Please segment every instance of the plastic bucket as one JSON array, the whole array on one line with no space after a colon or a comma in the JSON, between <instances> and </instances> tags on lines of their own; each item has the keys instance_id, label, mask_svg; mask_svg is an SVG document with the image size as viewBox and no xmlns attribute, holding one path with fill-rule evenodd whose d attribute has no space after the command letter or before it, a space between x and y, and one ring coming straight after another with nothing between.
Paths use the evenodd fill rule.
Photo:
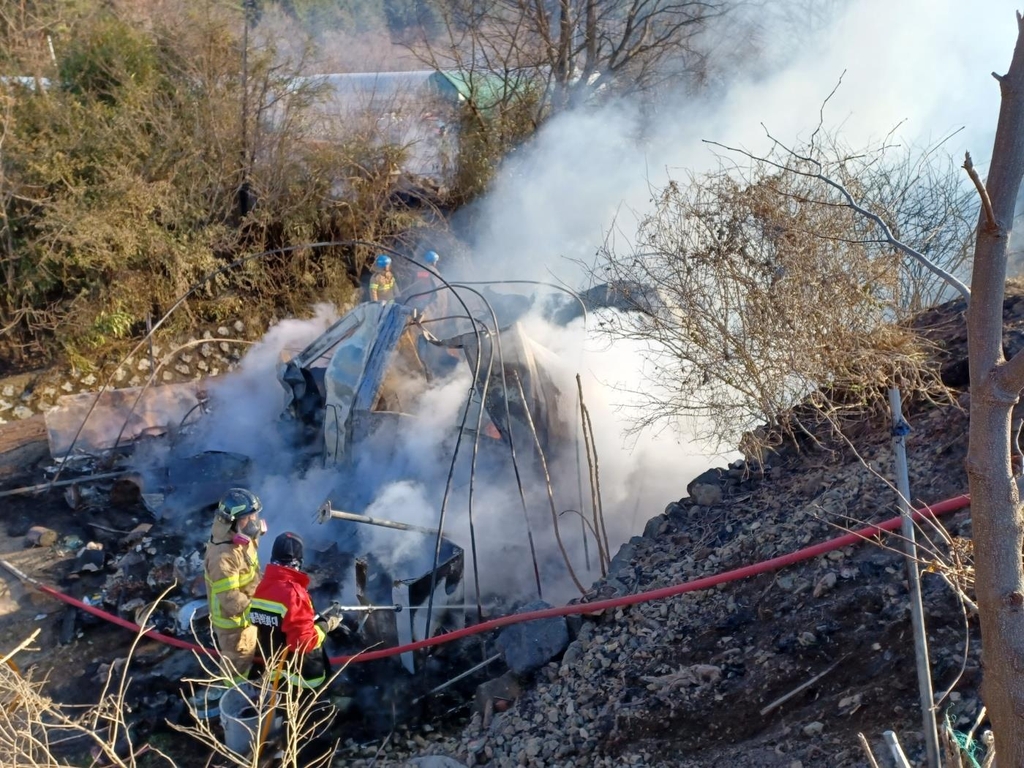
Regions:
<instances>
[{"instance_id":1,"label":"plastic bucket","mask_svg":"<svg viewBox=\"0 0 1024 768\"><path fill-rule=\"evenodd\" d=\"M232 688L225 692L220 700L220 718L224 733L226 746L234 752L243 756L249 756L253 751L260 720L259 714L252 700L240 688Z\"/></svg>"}]
</instances>

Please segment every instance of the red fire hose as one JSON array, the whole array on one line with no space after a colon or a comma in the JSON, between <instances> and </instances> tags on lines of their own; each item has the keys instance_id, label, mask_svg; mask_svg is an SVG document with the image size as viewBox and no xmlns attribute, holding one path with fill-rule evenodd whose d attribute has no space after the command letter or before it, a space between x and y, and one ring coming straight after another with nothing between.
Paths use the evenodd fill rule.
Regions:
<instances>
[{"instance_id":1,"label":"red fire hose","mask_svg":"<svg viewBox=\"0 0 1024 768\"><path fill-rule=\"evenodd\" d=\"M779 569L871 538L900 527L901 519L896 517L802 549L758 563L676 585L622 597L510 615L490 620L476 625L405 645L348 656L333 657L329 660L336 665L377 660L446 643L513 624L540 619L597 612L671 597L708 588ZM0 564L23 581L59 600L136 633L143 632L147 637L172 646L216 656L216 651L151 630L145 631L138 625L71 597L28 576L0 559ZM961 510L971 503L967 494L915 510L913 517L917 521Z\"/></svg>"},{"instance_id":2,"label":"red fire hose","mask_svg":"<svg viewBox=\"0 0 1024 768\"><path fill-rule=\"evenodd\" d=\"M29 576L8 562L0 559L0 566L7 570L23 582L31 585L40 591L68 604L121 627L132 631L137 634L143 631L139 625L69 596L52 587L48 586ZM143 632L147 637L178 648L202 652L212 655L217 655L215 650L205 648L189 642L151 630Z\"/></svg>"}]
</instances>

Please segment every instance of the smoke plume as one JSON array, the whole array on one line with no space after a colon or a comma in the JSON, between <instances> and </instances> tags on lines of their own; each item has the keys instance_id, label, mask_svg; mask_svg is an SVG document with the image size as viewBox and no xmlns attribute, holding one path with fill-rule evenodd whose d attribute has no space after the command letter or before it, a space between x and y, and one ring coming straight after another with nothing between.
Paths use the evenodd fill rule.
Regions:
<instances>
[{"instance_id":1,"label":"smoke plume","mask_svg":"<svg viewBox=\"0 0 1024 768\"><path fill-rule=\"evenodd\" d=\"M973 7L968 18L955 2L863 0L829 5L836 13L804 35L790 17L784 36L762 28L757 56L745 60L742 45L728 49L735 70L707 95L681 95L660 105L654 116L629 101L559 115L505 165L488 197L478 204L461 236L470 246L472 261L449 271L443 253L440 267L448 279L559 279L574 287L585 287L585 268L610 233L628 240L660 185L717 166L722 160L701 139L711 139L761 152L769 145L763 126L786 142L808 137L818 124L822 104L842 78L823 112L826 128L838 129L852 147L881 140L899 125L888 141L927 145L964 126L944 147L953 156L972 149L977 166L984 171L998 107L998 89L988 73L1007 66L1015 32L1011 2L998 0ZM351 472L323 468L294 473L295 443L278 425L284 393L273 371L280 350L312 340L327 325L327 313L315 320L281 322L245 359L239 371L217 385L217 410L204 432L206 446L236 450L254 456L253 488L263 496L272 533L295 529L319 547L335 541L349 550L371 551L392 569L415 571L429 564L434 539L335 521L322 526L312 523L313 511L328 496L338 508L435 529L445 508L444 532L468 552L474 539L479 577L483 593L514 599L536 592L527 529L532 530L546 599L557 602L575 594L557 542L544 477L528 446L518 446L526 504L521 501L507 448L483 437L474 473L472 435L458 436L461 421L475 427L478 404L465 405L472 377L465 363L405 403L394 430L359 447ZM579 320L560 328L533 314L522 320L530 336L554 354L564 417L576 424L575 374L580 374L594 425L605 514L612 554L668 503L683 496L689 479L721 460L690 439L692 425L681 424L657 434L630 431L651 352L636 343L610 341ZM574 571L586 587L598 577L595 543L579 516L589 517L589 487L574 444L549 463L556 519ZM472 539L469 519L471 478L473 482Z\"/></svg>"}]
</instances>

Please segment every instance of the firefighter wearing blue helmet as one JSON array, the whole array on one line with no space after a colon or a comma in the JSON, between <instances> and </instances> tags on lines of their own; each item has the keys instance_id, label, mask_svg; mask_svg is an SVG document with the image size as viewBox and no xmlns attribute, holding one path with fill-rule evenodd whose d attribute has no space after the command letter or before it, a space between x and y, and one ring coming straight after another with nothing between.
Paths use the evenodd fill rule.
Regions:
<instances>
[{"instance_id":1,"label":"firefighter wearing blue helmet","mask_svg":"<svg viewBox=\"0 0 1024 768\"><path fill-rule=\"evenodd\" d=\"M418 267L415 273L415 280L407 287L403 293L407 298L409 305L423 311L436 304L440 298L436 289L443 285L437 278L439 257L438 253L433 250L428 250L420 257L423 265Z\"/></svg>"},{"instance_id":2,"label":"firefighter wearing blue helmet","mask_svg":"<svg viewBox=\"0 0 1024 768\"><path fill-rule=\"evenodd\" d=\"M379 254L375 260L375 269L369 287L371 301L385 301L393 299L397 292L397 288L395 278L391 270L392 259L385 254Z\"/></svg>"}]
</instances>

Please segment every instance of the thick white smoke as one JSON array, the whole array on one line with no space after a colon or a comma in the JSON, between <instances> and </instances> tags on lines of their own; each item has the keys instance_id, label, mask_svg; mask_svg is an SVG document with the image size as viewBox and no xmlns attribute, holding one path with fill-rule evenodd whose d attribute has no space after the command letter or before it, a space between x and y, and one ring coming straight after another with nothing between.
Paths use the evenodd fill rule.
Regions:
<instances>
[{"instance_id":1,"label":"thick white smoke","mask_svg":"<svg viewBox=\"0 0 1024 768\"><path fill-rule=\"evenodd\" d=\"M730 83L702 98L684 97L662 104L654 123L645 122L641 111L627 102L562 115L547 123L528 149L511 160L484 203L474 235L474 274L486 269L490 276L550 279L552 271L575 285L579 276L575 260L591 261L596 247L614 225L618 236L628 239L654 192L672 176L684 182L687 173L713 169L721 161L705 139L762 152L769 147L764 128L786 143L809 137L818 124L820 107L842 77L842 85L824 108L825 128L838 130L847 144L856 148L883 141L893 128L900 127L886 142L930 146L962 126L963 130L943 147L955 159L970 149L977 167L985 174L999 105L999 88L990 73L1006 71L1016 37L1015 2L999 0L976 4L966 16L962 4L951 0L852 0L835 6L840 12L824 29L803 30L793 22L764 32L759 38L770 50L767 60L785 60L786 66L776 71L762 69L764 55L746 62L733 53L737 68ZM773 5L802 5L791 0Z\"/></svg>"},{"instance_id":2,"label":"thick white smoke","mask_svg":"<svg viewBox=\"0 0 1024 768\"><path fill-rule=\"evenodd\" d=\"M326 498L343 510L436 530L447 484L445 534L467 551L467 585L473 583L472 544L474 534L483 594L515 599L536 594L536 578L527 531L531 531L546 600L564 600L576 594L554 535L551 505L532 443L518 436L517 453L524 495L520 497L508 448L500 441L482 435L473 478L473 536L469 524L470 480L478 405L465 406L473 375L465 362L403 407L407 417L354 448L352 468L322 467L317 460L303 461L302 443L282 417L285 407L284 390L275 372L283 353L296 353L326 328L332 315L323 307L311 321L287 320L272 328L235 371L212 386L213 411L193 440L194 449L235 451L253 457L253 470L248 483L262 498L271 534L263 544L268 548L275 535L287 529L303 534L310 549L323 551L336 542L344 553L371 554L399 579L428 573L433 554L435 537L337 521L315 523L315 510ZM575 374L580 373L594 428L606 525L612 553L651 517L685 492L685 482L710 465L711 459L672 432L627 436L635 402L631 398L644 384L644 357L634 344L609 344L584 328L582 317L562 328L532 316L522 321L529 336L553 353L545 362L561 394L560 409L569 426L567 434L577 434ZM585 461L575 462L579 436L547 457L552 491L563 543L580 581L587 588L599 575L596 543L591 535L585 540L579 510L591 521L590 490ZM453 470L452 460L463 416L468 423ZM355 597L350 578L341 597L348 603ZM490 386L502 385L496 373Z\"/></svg>"},{"instance_id":3,"label":"thick white smoke","mask_svg":"<svg viewBox=\"0 0 1024 768\"><path fill-rule=\"evenodd\" d=\"M232 451L254 457L266 468L273 465L275 458L290 459L291 450L274 426L284 409L286 392L276 379L277 366L283 355L293 355L301 351L324 331L337 317L337 310L332 305L320 304L313 308L313 317L307 320L287 319L272 326L262 339L250 348L235 371L227 377L213 380L209 388L210 403L216 415L203 423L199 438L207 450Z\"/></svg>"},{"instance_id":4,"label":"thick white smoke","mask_svg":"<svg viewBox=\"0 0 1024 768\"><path fill-rule=\"evenodd\" d=\"M737 70L728 88L704 99L683 98L660 109L655 123L644 122L636 106L625 102L563 115L547 124L533 142L506 165L467 235L474 257L461 279L562 277L574 287L580 285L579 261L589 262L611 229L628 240L637 215L642 215L655 189L670 177L708 169L720 161L701 139L711 139L761 152L767 146L762 123L783 140L809 136L817 124L820 105L844 72L842 86L827 105L826 126L837 127L852 146L878 139L902 122L897 138L925 145L964 125L966 129L945 147L954 156L969 148L984 170L998 107L998 89L988 72L1006 68L1016 29L1010 0L990 0L965 15L958 2L862 0L845 4L835 22L807 37L761 38L761 45L786 65L775 72ZM435 528L471 380L466 364L418 396L390 434L361 447L353 473L342 477L336 470L313 470L298 478L287 470L295 452L274 426L284 395L272 369L280 347L310 340L326 326L327 316L316 321L278 326L245 360L240 372L224 380L208 446L236 450L256 457L255 489L263 496L273 533L290 528L308 536L319 546L338 539L349 549L369 550L394 568L420 569L433 541L336 521L321 528L310 521L316 506L329 495L341 509ZM606 520L612 553L669 502L683 495L687 481L722 458L705 455L683 429L629 436L650 352L639 345L600 339L576 322L560 329L532 316L524 322L531 336L556 354L566 417L575 423L575 373L580 373L595 428ZM515 597L530 595L534 581L523 510L505 447L484 437L477 467L473 513L483 592ZM571 598L573 590L556 543L543 479L527 445L518 447L526 494L526 508L548 600ZM579 578L587 587L597 576L594 540L588 541L591 569L586 568L578 509L581 495L574 453L550 464L560 528ZM469 553L469 491L472 439L464 438L448 495L445 531ZM588 510L589 494L584 465L583 508ZM468 425L475 427L477 410L470 408Z\"/></svg>"}]
</instances>

